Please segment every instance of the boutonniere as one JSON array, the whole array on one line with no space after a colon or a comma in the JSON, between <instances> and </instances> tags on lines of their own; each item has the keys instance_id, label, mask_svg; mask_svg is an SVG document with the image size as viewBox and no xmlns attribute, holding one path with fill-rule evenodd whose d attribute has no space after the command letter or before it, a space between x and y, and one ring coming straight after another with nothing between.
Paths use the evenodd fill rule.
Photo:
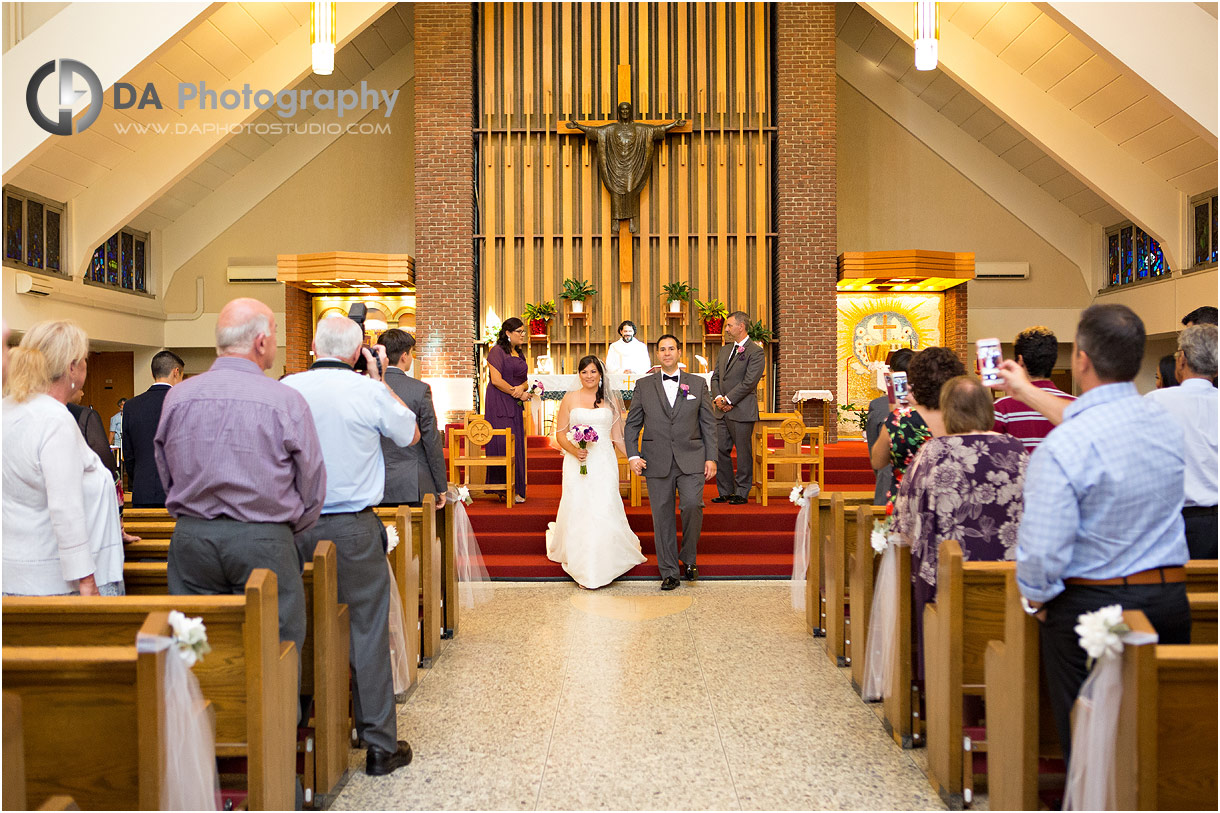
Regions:
<instances>
[{"instance_id":1,"label":"boutonniere","mask_svg":"<svg viewBox=\"0 0 1220 813\"><path fill-rule=\"evenodd\" d=\"M681 392L685 395L690 395L690 386L684 383L680 385Z\"/></svg>"},{"instance_id":2,"label":"boutonniere","mask_svg":"<svg viewBox=\"0 0 1220 813\"><path fill-rule=\"evenodd\" d=\"M744 353L745 349L744 345L738 345L740 346L735 346L735 348L734 352L737 353Z\"/></svg>"}]
</instances>

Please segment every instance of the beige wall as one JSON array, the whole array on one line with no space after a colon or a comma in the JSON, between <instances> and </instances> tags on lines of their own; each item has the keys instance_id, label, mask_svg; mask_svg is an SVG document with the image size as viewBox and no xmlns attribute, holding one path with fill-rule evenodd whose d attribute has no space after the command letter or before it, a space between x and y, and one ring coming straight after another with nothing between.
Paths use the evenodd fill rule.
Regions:
<instances>
[{"instance_id":1,"label":"beige wall","mask_svg":"<svg viewBox=\"0 0 1220 813\"><path fill-rule=\"evenodd\" d=\"M976 281L969 284L970 308L1084 308L1092 299L1075 265L846 82L838 80L838 246L839 252L919 249L976 253L976 261L1027 261L1030 266L1030 279L1015 281Z\"/></svg>"},{"instance_id":2,"label":"beige wall","mask_svg":"<svg viewBox=\"0 0 1220 813\"><path fill-rule=\"evenodd\" d=\"M274 264L276 255L338 250L395 253L414 253L414 179L413 154L414 104L413 81L403 85L391 119L392 135L343 135L176 271L165 298L165 309L171 312L192 312L196 306L196 276L205 278L204 316L218 312L225 302L242 295L261 299L279 313L284 309L282 285L231 284L226 281L226 268L231 262L245 264Z\"/></svg>"}]
</instances>

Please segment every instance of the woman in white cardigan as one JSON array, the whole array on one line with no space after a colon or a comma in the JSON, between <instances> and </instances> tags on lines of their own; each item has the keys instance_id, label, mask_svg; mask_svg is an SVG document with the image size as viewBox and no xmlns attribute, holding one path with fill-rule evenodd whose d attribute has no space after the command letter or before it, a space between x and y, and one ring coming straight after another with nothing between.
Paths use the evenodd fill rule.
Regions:
<instances>
[{"instance_id":1,"label":"woman in white cardigan","mask_svg":"<svg viewBox=\"0 0 1220 813\"><path fill-rule=\"evenodd\" d=\"M88 340L82 329L68 321L53 321L34 324L11 355L3 407L3 592L7 595L115 595L123 593L122 573L123 551L113 479L96 454L88 446L65 405L86 379Z\"/></svg>"}]
</instances>

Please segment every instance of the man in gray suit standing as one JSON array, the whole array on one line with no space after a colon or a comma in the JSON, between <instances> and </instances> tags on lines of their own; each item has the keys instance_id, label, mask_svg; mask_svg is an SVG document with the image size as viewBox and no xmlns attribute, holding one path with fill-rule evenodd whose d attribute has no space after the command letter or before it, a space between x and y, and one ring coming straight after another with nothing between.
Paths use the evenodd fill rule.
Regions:
<instances>
[{"instance_id":1,"label":"man in gray suit standing","mask_svg":"<svg viewBox=\"0 0 1220 813\"><path fill-rule=\"evenodd\" d=\"M654 537L663 590L672 590L679 586L679 573L688 581L697 579L696 550L703 517L702 485L716 476L715 422L705 381L700 377L681 371L678 365L679 345L675 335L665 334L659 338L656 347L662 371L642 378L636 386L625 426L625 440L630 466L636 475L645 475L654 527ZM679 493L683 530L680 570L675 513L675 490ZM641 429L644 436L640 446Z\"/></svg>"},{"instance_id":2,"label":"man in gray suit standing","mask_svg":"<svg viewBox=\"0 0 1220 813\"><path fill-rule=\"evenodd\" d=\"M741 311L735 311L727 317L724 330L733 343L723 346L711 377L711 392L718 422L718 467L717 484L718 496L711 501L716 503L745 504L753 484L752 438L755 424L760 416L755 392L765 367L765 351L748 339L749 316ZM737 451L736 477L734 475L731 454L734 447Z\"/></svg>"},{"instance_id":3,"label":"man in gray suit standing","mask_svg":"<svg viewBox=\"0 0 1220 813\"><path fill-rule=\"evenodd\" d=\"M420 505L424 494L436 494L437 508L444 507L448 481L441 434L438 430L435 409L429 385L409 375L413 362L414 337L405 331L395 328L382 333L377 342L385 347L389 366L386 371L385 382L416 416L420 435L420 443L402 448L383 435L381 444L385 465L385 488L381 505Z\"/></svg>"}]
</instances>

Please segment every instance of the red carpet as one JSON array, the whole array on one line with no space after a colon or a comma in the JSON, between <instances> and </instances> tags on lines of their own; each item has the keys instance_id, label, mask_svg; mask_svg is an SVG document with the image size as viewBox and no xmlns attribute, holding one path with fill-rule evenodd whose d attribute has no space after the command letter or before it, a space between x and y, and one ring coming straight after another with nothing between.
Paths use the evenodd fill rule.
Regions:
<instances>
[{"instance_id":1,"label":"red carpet","mask_svg":"<svg viewBox=\"0 0 1220 813\"><path fill-rule=\"evenodd\" d=\"M467 510L492 579L568 578L559 565L545 558L545 530L556 514L561 494L561 454L547 446L544 438L530 438L527 502L507 510L504 505L486 498L478 498ZM706 506L697 562L701 577L738 578L790 577L791 573L793 534L797 508L783 496L773 497L765 508L752 502L737 507L709 502L717 494L713 484L704 489ZM871 491L874 481L863 442L845 441L827 446L825 490ZM625 506L630 525L639 538L648 562L633 569L623 578L658 579L650 510L646 498L640 507Z\"/></svg>"}]
</instances>

